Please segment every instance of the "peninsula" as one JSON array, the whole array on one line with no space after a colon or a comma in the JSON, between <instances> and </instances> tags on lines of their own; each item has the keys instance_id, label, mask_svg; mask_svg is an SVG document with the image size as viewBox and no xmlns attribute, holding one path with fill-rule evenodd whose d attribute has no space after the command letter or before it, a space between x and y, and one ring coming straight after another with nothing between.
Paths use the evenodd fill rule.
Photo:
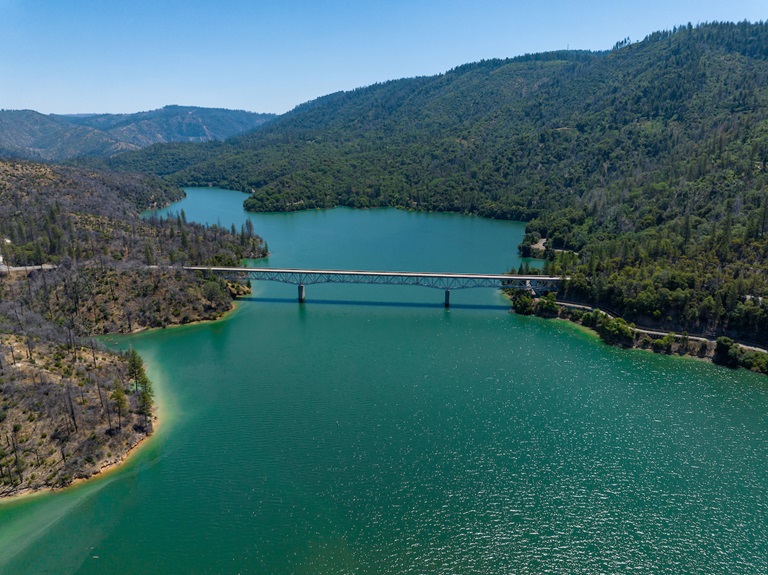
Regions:
<instances>
[{"instance_id":1,"label":"peninsula","mask_svg":"<svg viewBox=\"0 0 768 575\"><path fill-rule=\"evenodd\" d=\"M120 460L153 429L152 386L135 351L125 356L109 352L91 337L98 334L123 333L217 318L232 308L233 297L246 292L248 287L180 269L182 264L238 265L242 259L264 257L267 247L248 224L239 230L188 223L183 213L169 219L138 217L141 209L166 204L183 196L183 192L152 177L108 174L23 161L0 161L0 248L6 268L0 276L0 497L43 488L64 486L78 478L85 478Z\"/></svg>"}]
</instances>

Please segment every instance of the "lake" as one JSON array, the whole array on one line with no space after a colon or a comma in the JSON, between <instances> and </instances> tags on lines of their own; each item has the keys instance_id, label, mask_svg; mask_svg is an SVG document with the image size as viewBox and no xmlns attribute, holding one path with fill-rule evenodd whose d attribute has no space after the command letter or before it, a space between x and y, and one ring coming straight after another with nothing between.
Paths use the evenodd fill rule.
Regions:
<instances>
[{"instance_id":1,"label":"lake","mask_svg":"<svg viewBox=\"0 0 768 575\"><path fill-rule=\"evenodd\" d=\"M162 421L155 435L119 470L66 490L0 504L0 574L110 574L127 573L264 574L673 573L768 573L768 378L696 361L612 348L572 323L511 315L503 295L492 289L453 291L450 310L443 309L443 291L404 286L308 285L306 304L296 303L296 286L262 282L222 321L108 339L113 348L135 347L144 358L158 393ZM189 220L240 226L248 217L269 245L271 257L251 265L337 269L499 273L521 264L516 252L525 225L460 215L344 209L283 214L243 213L241 192L191 188L186 199L169 208L184 211Z\"/></svg>"}]
</instances>

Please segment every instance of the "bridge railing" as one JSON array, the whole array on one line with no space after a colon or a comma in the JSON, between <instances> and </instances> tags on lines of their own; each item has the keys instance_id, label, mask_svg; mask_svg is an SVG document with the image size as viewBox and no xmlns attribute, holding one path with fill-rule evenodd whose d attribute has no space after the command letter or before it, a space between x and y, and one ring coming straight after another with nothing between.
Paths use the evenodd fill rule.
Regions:
<instances>
[{"instance_id":1,"label":"bridge railing","mask_svg":"<svg viewBox=\"0 0 768 575\"><path fill-rule=\"evenodd\" d=\"M499 274L471 274L424 272L407 272L348 270L328 270L285 268L246 268L189 266L184 269L211 272L229 279L263 281L273 281L297 285L307 285L328 283L397 285L418 286L446 290L477 288L495 288L524 289L536 291L556 291L564 278L555 276Z\"/></svg>"},{"instance_id":2,"label":"bridge railing","mask_svg":"<svg viewBox=\"0 0 768 575\"><path fill-rule=\"evenodd\" d=\"M450 307L450 294L451 290L475 288L518 289L526 290L537 294L542 292L557 291L565 277L532 275L496 274L468 274L425 272L400 272L353 270L330 270L279 268L245 268L188 266L183 269L213 273L231 280L274 281L298 286L298 301L303 304L306 294L305 285L328 283L396 285L418 286L445 290L445 308Z\"/></svg>"}]
</instances>

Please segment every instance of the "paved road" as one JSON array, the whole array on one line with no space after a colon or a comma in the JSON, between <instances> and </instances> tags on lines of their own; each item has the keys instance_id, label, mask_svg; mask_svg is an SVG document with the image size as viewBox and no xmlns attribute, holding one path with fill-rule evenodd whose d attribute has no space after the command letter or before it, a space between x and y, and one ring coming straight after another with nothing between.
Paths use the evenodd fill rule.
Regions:
<instances>
[{"instance_id":1,"label":"paved road","mask_svg":"<svg viewBox=\"0 0 768 575\"><path fill-rule=\"evenodd\" d=\"M611 318L617 317L601 309L586 305L558 301L557 304L567 307L582 309L590 311L598 310ZM651 335L662 336L666 336L669 332L644 328L635 326L635 331ZM742 349L768 353L768 349L760 347L754 346L739 342L735 340ZM688 339L692 341L702 341L715 343L715 340L704 337L689 335ZM677 339L684 337L680 334L674 334Z\"/></svg>"},{"instance_id":2,"label":"paved road","mask_svg":"<svg viewBox=\"0 0 768 575\"><path fill-rule=\"evenodd\" d=\"M50 264L45 264L38 266L9 266L4 264L0 264L0 275L5 275L9 273L17 272L21 272L28 273L35 270L51 270L56 269L57 266Z\"/></svg>"}]
</instances>

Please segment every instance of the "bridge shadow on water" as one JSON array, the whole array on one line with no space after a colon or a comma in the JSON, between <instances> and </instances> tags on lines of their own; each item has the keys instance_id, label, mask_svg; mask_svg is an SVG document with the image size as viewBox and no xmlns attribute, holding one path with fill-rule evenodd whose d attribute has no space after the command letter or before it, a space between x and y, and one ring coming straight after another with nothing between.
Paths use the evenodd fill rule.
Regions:
<instances>
[{"instance_id":1,"label":"bridge shadow on water","mask_svg":"<svg viewBox=\"0 0 768 575\"><path fill-rule=\"evenodd\" d=\"M337 306L378 307L403 308L422 308L445 309L443 303L378 301L362 300L307 299L305 303L299 304L295 298L273 298L265 297L248 296L244 297L239 297L237 301L249 301L262 303L283 304L310 306L318 305ZM484 304L452 304L449 309L486 310L508 311L511 306Z\"/></svg>"}]
</instances>

